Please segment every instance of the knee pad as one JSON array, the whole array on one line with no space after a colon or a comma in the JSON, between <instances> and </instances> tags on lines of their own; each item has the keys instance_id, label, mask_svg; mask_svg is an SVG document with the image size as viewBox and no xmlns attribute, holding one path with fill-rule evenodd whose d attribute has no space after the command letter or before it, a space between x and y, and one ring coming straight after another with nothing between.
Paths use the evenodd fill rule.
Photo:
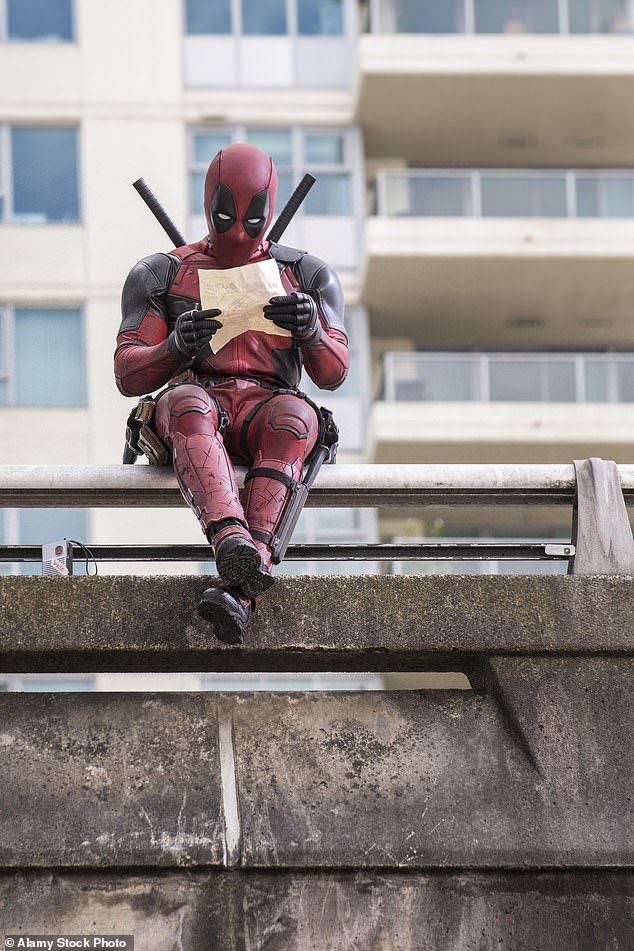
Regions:
<instances>
[{"instance_id":1,"label":"knee pad","mask_svg":"<svg viewBox=\"0 0 634 951\"><path fill-rule=\"evenodd\" d=\"M268 428L274 431L288 431L298 439L307 440L318 432L318 423L317 416L313 408L303 399L289 395L285 395L273 399L267 409L266 420Z\"/></svg>"},{"instance_id":2,"label":"knee pad","mask_svg":"<svg viewBox=\"0 0 634 951\"><path fill-rule=\"evenodd\" d=\"M204 415L212 414L213 424L217 423L217 409L215 403L201 386L190 385L184 385L173 388L175 389L166 395L170 417L180 417L188 413L198 413Z\"/></svg>"}]
</instances>

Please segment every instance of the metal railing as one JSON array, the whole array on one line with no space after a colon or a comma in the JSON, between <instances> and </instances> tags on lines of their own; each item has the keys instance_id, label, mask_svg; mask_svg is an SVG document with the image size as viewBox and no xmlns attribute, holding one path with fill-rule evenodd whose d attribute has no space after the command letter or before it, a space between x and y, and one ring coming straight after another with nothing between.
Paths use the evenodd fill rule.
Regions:
<instances>
[{"instance_id":1,"label":"metal railing","mask_svg":"<svg viewBox=\"0 0 634 951\"><path fill-rule=\"evenodd\" d=\"M374 0L370 0L371 30L376 33L475 34L598 34L627 35L634 32L634 5L631 0L496 0L495 4L486 0Z\"/></svg>"},{"instance_id":2,"label":"metal railing","mask_svg":"<svg viewBox=\"0 0 634 951\"><path fill-rule=\"evenodd\" d=\"M347 465L323 467L309 497L309 506L352 507L446 504L458 505L567 504L575 505L575 535L570 543L490 544L474 542L462 545L441 542L388 545L296 545L288 554L289 559L362 560L432 560L491 557L496 560L573 559L572 569L579 558L577 538L583 539L580 573L634 573L634 550L625 503L634 504L634 465L618 466L598 459L567 465ZM172 469L146 466L0 466L0 507L74 506L101 507L168 507L185 505ZM210 546L89 546L97 559L119 561L151 559L210 561ZM32 560L37 554L36 546L0 546L0 561ZM244 485L244 469L237 471L239 485Z\"/></svg>"},{"instance_id":3,"label":"metal railing","mask_svg":"<svg viewBox=\"0 0 634 951\"><path fill-rule=\"evenodd\" d=\"M534 170L488 169L459 170L406 168L402 169L382 169L377 174L377 213L381 216L412 217L489 217L601 218L634 218L634 173L633 169L607 170Z\"/></svg>"},{"instance_id":4,"label":"metal railing","mask_svg":"<svg viewBox=\"0 0 634 951\"><path fill-rule=\"evenodd\" d=\"M634 354L555 353L455 353L388 352L384 356L384 398L389 401L576 402L611 403L634 402Z\"/></svg>"}]
</instances>

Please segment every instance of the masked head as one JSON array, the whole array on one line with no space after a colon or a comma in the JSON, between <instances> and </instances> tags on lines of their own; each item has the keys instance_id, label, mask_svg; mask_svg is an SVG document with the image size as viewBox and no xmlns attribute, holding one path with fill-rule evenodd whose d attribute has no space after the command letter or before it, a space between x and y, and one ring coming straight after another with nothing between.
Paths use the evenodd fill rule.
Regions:
<instances>
[{"instance_id":1,"label":"masked head","mask_svg":"<svg viewBox=\"0 0 634 951\"><path fill-rule=\"evenodd\" d=\"M205 178L204 206L211 244L221 267L231 267L243 265L249 262L265 239L265 234L273 216L277 185L277 173L271 157L257 147L239 143L221 150L212 161Z\"/></svg>"}]
</instances>

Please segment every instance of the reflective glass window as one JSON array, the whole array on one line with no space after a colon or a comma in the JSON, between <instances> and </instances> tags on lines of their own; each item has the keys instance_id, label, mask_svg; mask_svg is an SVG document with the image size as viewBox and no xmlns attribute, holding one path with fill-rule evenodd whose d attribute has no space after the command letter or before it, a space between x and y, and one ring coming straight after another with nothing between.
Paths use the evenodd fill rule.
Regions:
<instances>
[{"instance_id":1,"label":"reflective glass window","mask_svg":"<svg viewBox=\"0 0 634 951\"><path fill-rule=\"evenodd\" d=\"M244 35L282 35L287 33L286 0L242 0L242 27Z\"/></svg>"},{"instance_id":2,"label":"reflective glass window","mask_svg":"<svg viewBox=\"0 0 634 951\"><path fill-rule=\"evenodd\" d=\"M7 0L7 30L9 39L19 41L67 41L73 39L72 10L72 0Z\"/></svg>"},{"instance_id":3,"label":"reflective glass window","mask_svg":"<svg viewBox=\"0 0 634 951\"><path fill-rule=\"evenodd\" d=\"M463 11L463 0L415 0L384 0L380 9L380 29L386 32L415 33L454 33L464 28Z\"/></svg>"},{"instance_id":4,"label":"reflective glass window","mask_svg":"<svg viewBox=\"0 0 634 951\"><path fill-rule=\"evenodd\" d=\"M603 360L599 360L585 359L584 364L585 388L585 400L588 402L605 402L609 401L608 373L608 364Z\"/></svg>"},{"instance_id":5,"label":"reflective glass window","mask_svg":"<svg viewBox=\"0 0 634 951\"><path fill-rule=\"evenodd\" d=\"M475 28L477 33L491 34L546 33L559 33L559 21L558 0L474 0L475 18Z\"/></svg>"},{"instance_id":6,"label":"reflective glass window","mask_svg":"<svg viewBox=\"0 0 634 951\"><path fill-rule=\"evenodd\" d=\"M386 185L387 214L411 216L462 216L470 214L472 209L471 184L467 178L414 176L401 176L395 174L387 176Z\"/></svg>"},{"instance_id":7,"label":"reflective glass window","mask_svg":"<svg viewBox=\"0 0 634 951\"><path fill-rule=\"evenodd\" d=\"M17 127L11 129L12 166L13 170L13 207L15 219L39 223L55 221L77 221L79 214L77 154L77 132L72 128Z\"/></svg>"},{"instance_id":8,"label":"reflective glass window","mask_svg":"<svg viewBox=\"0 0 634 951\"><path fill-rule=\"evenodd\" d=\"M343 31L343 8L342 0L298 0L298 30L300 35L341 35Z\"/></svg>"},{"instance_id":9,"label":"reflective glass window","mask_svg":"<svg viewBox=\"0 0 634 951\"><path fill-rule=\"evenodd\" d=\"M569 0L569 27L571 33L634 33L634 11L630 0Z\"/></svg>"},{"instance_id":10,"label":"reflective glass window","mask_svg":"<svg viewBox=\"0 0 634 951\"><path fill-rule=\"evenodd\" d=\"M280 167L292 166L292 139L290 131L282 130L250 128L246 133L246 141L250 144L254 145L271 155L279 171Z\"/></svg>"},{"instance_id":11,"label":"reflective glass window","mask_svg":"<svg viewBox=\"0 0 634 951\"><path fill-rule=\"evenodd\" d=\"M345 173L338 174L320 173L315 184L309 193L304 203L305 213L309 215L322 216L328 215L335 216L348 216L352 214L351 182L349 174Z\"/></svg>"},{"instance_id":12,"label":"reflective glass window","mask_svg":"<svg viewBox=\"0 0 634 951\"><path fill-rule=\"evenodd\" d=\"M483 216L510 217L535 216L540 217L563 217L567 215L565 178L524 178L512 176L487 176L482 177L481 186Z\"/></svg>"},{"instance_id":13,"label":"reflective glass window","mask_svg":"<svg viewBox=\"0 0 634 951\"><path fill-rule=\"evenodd\" d=\"M624 218L634 217L634 176L614 176L579 178L576 183L577 197L577 213L579 217L591 217Z\"/></svg>"},{"instance_id":14,"label":"reflective glass window","mask_svg":"<svg viewBox=\"0 0 634 951\"><path fill-rule=\"evenodd\" d=\"M206 168L218 151L230 145L232 141L232 137L230 133L217 131L208 131L200 133L195 133L194 138L193 149L195 162L203 164Z\"/></svg>"},{"instance_id":15,"label":"reflective glass window","mask_svg":"<svg viewBox=\"0 0 634 951\"><path fill-rule=\"evenodd\" d=\"M231 0L186 0L186 33L191 34L228 34L232 32L231 15Z\"/></svg>"},{"instance_id":16,"label":"reflective glass window","mask_svg":"<svg viewBox=\"0 0 634 951\"><path fill-rule=\"evenodd\" d=\"M343 135L336 133L307 133L305 138L306 146L306 159L308 163L323 165L342 165L345 157L344 140Z\"/></svg>"},{"instance_id":17,"label":"reflective glass window","mask_svg":"<svg viewBox=\"0 0 634 951\"><path fill-rule=\"evenodd\" d=\"M614 367L616 378L616 393L618 401L623 402L634 402L634 363L630 360L619 360L616 358L614 362Z\"/></svg>"},{"instance_id":18,"label":"reflective glass window","mask_svg":"<svg viewBox=\"0 0 634 951\"><path fill-rule=\"evenodd\" d=\"M490 360L490 394L492 400L507 401L551 401L572 402L576 400L574 368L572 361L557 363L530 361Z\"/></svg>"},{"instance_id":19,"label":"reflective glass window","mask_svg":"<svg viewBox=\"0 0 634 951\"><path fill-rule=\"evenodd\" d=\"M86 405L85 374L82 316L79 310L15 309L15 367L16 403L23 405L55 405L59 406Z\"/></svg>"}]
</instances>

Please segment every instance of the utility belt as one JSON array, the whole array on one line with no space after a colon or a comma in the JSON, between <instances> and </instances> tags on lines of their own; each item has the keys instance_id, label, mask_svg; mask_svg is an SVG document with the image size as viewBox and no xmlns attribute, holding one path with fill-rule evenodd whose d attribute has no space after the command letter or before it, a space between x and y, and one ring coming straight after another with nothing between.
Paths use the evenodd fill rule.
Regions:
<instances>
[{"instance_id":1,"label":"utility belt","mask_svg":"<svg viewBox=\"0 0 634 951\"><path fill-rule=\"evenodd\" d=\"M140 455L146 455L151 465L164 466L170 462L170 450L151 427L158 399L166 392L176 386L188 383L203 385L207 382L213 384L210 389L205 388L215 403L219 414L219 433L224 436L230 429L230 420L225 410L213 394L213 385L235 379L245 379L271 391L269 395L258 401L248 414L243 423L239 439L240 447L245 460L250 458L247 442L248 428L258 411L277 395L292 394L306 401L316 411L319 427L318 438L314 448L306 461L307 466L319 453L324 464L335 464L339 434L332 412L326 408L319 406L303 392L291 387L279 387L253 378L243 377L200 378L191 370L187 370L172 379L155 397L149 395L142 397L127 418L123 464L133 464Z\"/></svg>"}]
</instances>

